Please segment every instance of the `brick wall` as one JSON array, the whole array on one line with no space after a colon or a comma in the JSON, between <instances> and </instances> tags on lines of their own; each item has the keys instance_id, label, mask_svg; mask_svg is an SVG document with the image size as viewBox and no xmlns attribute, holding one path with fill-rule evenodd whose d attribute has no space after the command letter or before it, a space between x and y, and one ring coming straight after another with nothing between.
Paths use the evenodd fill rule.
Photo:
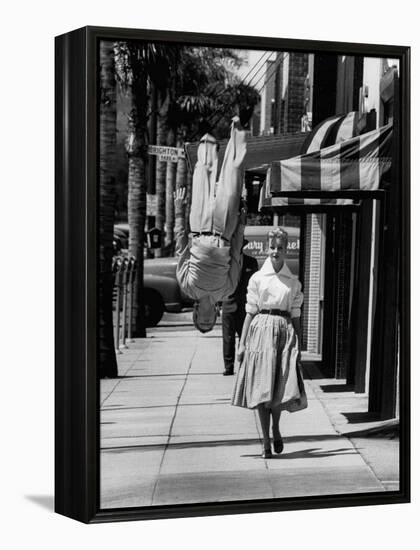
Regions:
<instances>
[{"instance_id":1,"label":"brick wall","mask_svg":"<svg viewBox=\"0 0 420 550\"><path fill-rule=\"evenodd\" d=\"M296 132L301 130L301 118L304 113L304 103L305 81L308 71L308 63L309 55L300 53L290 53L289 66L289 79L287 105L287 132Z\"/></svg>"},{"instance_id":2,"label":"brick wall","mask_svg":"<svg viewBox=\"0 0 420 550\"><path fill-rule=\"evenodd\" d=\"M285 214L279 216L279 225L281 226L296 227L300 227L300 214L299 216L291 214Z\"/></svg>"},{"instance_id":3,"label":"brick wall","mask_svg":"<svg viewBox=\"0 0 420 550\"><path fill-rule=\"evenodd\" d=\"M275 133L284 133L284 128L282 122L284 115L284 104L282 101L283 74L283 61L284 53L278 53L276 59L277 67L275 83L276 89L275 93L276 103L276 112L275 129Z\"/></svg>"},{"instance_id":4,"label":"brick wall","mask_svg":"<svg viewBox=\"0 0 420 550\"><path fill-rule=\"evenodd\" d=\"M266 64L265 89L266 99L265 105L264 122L265 133L270 133L270 129L273 125L274 128L273 110L272 99L275 99L276 95L276 91L275 87L276 83L275 72L275 61L268 61Z\"/></svg>"},{"instance_id":5,"label":"brick wall","mask_svg":"<svg viewBox=\"0 0 420 550\"><path fill-rule=\"evenodd\" d=\"M349 303L350 281L351 257L351 247L352 229L351 214L347 215L343 214L340 221L340 231L337 246L338 246L337 257L338 264L337 277L337 302L336 349L336 357L335 376L338 378L346 378L349 360Z\"/></svg>"},{"instance_id":6,"label":"brick wall","mask_svg":"<svg viewBox=\"0 0 420 550\"><path fill-rule=\"evenodd\" d=\"M305 264L304 287L303 322L302 330L303 334L303 349L312 353L320 353L320 305L321 291L320 287L321 263L322 233L321 218L321 214L307 214L306 219L305 242Z\"/></svg>"},{"instance_id":7,"label":"brick wall","mask_svg":"<svg viewBox=\"0 0 420 550\"><path fill-rule=\"evenodd\" d=\"M276 76L276 133L297 132L301 130L301 118L304 112L305 79L308 73L309 55L300 53L289 53L287 59L284 54L279 54L281 60L278 64L278 68ZM283 88L286 92L282 95Z\"/></svg>"}]
</instances>

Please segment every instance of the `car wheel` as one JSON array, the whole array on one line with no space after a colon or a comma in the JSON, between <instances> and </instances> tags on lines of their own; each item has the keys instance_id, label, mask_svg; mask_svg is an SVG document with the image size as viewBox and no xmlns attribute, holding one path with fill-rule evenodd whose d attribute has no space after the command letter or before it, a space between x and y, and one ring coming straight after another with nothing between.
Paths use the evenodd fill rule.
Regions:
<instances>
[{"instance_id":1,"label":"car wheel","mask_svg":"<svg viewBox=\"0 0 420 550\"><path fill-rule=\"evenodd\" d=\"M155 326L159 323L162 318L164 311L164 305L161 296L156 292L145 288L145 301L144 305L145 309L145 321L147 327L151 327Z\"/></svg>"}]
</instances>

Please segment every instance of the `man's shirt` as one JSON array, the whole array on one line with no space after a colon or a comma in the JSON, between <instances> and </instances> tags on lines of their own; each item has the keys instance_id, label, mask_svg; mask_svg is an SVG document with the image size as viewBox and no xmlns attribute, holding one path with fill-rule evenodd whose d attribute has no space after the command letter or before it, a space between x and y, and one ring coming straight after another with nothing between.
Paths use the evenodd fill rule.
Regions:
<instances>
[{"instance_id":1,"label":"man's shirt","mask_svg":"<svg viewBox=\"0 0 420 550\"><path fill-rule=\"evenodd\" d=\"M209 296L214 303L222 301L234 292L238 284L241 270L241 251L243 240L244 226L239 223L229 245L219 237L209 235L191 236L191 246L184 227L176 227L176 253L178 257L177 278L182 289L192 300L199 300L205 296Z\"/></svg>"}]
</instances>

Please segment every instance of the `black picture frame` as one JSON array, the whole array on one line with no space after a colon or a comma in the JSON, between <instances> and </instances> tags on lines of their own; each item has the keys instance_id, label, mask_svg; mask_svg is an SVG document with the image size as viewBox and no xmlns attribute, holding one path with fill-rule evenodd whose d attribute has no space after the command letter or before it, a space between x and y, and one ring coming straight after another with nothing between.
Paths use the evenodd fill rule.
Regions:
<instances>
[{"instance_id":1,"label":"black picture frame","mask_svg":"<svg viewBox=\"0 0 420 550\"><path fill-rule=\"evenodd\" d=\"M56 130L55 163L56 194L55 205L56 300L55 311L56 332L55 373L55 512L88 523L211 515L400 503L410 502L410 215L410 48L401 46L331 42L245 36L238 36L117 28L85 27L55 38L56 73L55 80L55 126ZM128 40L134 39L255 49L322 52L333 52L338 54L396 58L400 63L400 120L399 165L401 186L400 205L401 211L400 236L401 263L400 292L400 490L383 493L373 493L242 501L104 510L99 509L99 481L98 458L99 454L97 320L98 294L97 290L98 150L98 46L99 40Z\"/></svg>"}]
</instances>

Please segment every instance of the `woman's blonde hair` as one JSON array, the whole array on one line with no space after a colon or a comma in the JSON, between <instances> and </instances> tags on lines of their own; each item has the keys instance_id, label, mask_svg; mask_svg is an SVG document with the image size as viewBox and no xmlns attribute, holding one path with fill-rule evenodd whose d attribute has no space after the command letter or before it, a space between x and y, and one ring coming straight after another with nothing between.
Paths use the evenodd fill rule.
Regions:
<instances>
[{"instance_id":1,"label":"woman's blonde hair","mask_svg":"<svg viewBox=\"0 0 420 550\"><path fill-rule=\"evenodd\" d=\"M274 240L281 240L287 247L288 239L288 233L283 229L279 227L275 227L268 232L267 237L267 245L270 246L270 243Z\"/></svg>"}]
</instances>

